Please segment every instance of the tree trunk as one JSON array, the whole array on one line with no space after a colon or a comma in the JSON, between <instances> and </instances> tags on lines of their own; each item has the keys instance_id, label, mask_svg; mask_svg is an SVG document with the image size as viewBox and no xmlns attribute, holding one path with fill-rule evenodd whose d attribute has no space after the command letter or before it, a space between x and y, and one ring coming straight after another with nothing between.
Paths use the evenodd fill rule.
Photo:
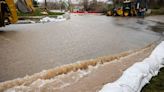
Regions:
<instances>
[{"instance_id":1,"label":"tree trunk","mask_svg":"<svg viewBox=\"0 0 164 92\"><path fill-rule=\"evenodd\" d=\"M47 0L45 0L45 9L47 9Z\"/></svg>"}]
</instances>

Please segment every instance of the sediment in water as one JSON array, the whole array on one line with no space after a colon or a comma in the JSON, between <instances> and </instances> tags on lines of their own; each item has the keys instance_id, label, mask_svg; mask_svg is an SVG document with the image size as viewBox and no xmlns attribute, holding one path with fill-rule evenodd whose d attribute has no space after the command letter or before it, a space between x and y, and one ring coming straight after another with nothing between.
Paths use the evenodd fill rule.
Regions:
<instances>
[{"instance_id":1,"label":"sediment in water","mask_svg":"<svg viewBox=\"0 0 164 92\"><path fill-rule=\"evenodd\" d=\"M63 66L57 67L53 69L46 70L42 72L34 74L34 75L23 77L25 78L19 78L14 80L8 81L1 83L0 84L0 92L3 92L5 90L13 87L22 85L27 86L31 84L33 82L39 79L46 80L46 79L50 79L62 74L66 74L72 71L74 71L75 73L75 71L88 69L89 66L96 66L98 64L103 64L107 62L114 61L112 60L117 60L123 57L125 57L132 54L133 53L137 53L135 52L149 50L153 48L154 48L155 45L153 44L151 44L149 45L144 48L137 50L132 51L128 51L118 54L110 56L98 57L100 58L88 60L79 62L72 64L65 65Z\"/></svg>"}]
</instances>

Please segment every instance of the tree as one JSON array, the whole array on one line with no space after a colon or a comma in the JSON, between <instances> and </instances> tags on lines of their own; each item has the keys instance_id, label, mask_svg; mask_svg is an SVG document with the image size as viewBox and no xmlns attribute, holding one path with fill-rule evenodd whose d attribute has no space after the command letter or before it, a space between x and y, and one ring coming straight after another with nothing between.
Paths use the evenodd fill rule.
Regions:
<instances>
[{"instance_id":1,"label":"tree","mask_svg":"<svg viewBox=\"0 0 164 92\"><path fill-rule=\"evenodd\" d=\"M45 0L45 10L47 10L47 0Z\"/></svg>"},{"instance_id":2,"label":"tree","mask_svg":"<svg viewBox=\"0 0 164 92\"><path fill-rule=\"evenodd\" d=\"M83 4L85 12L86 11L88 11L89 1L87 0L83 0Z\"/></svg>"},{"instance_id":3,"label":"tree","mask_svg":"<svg viewBox=\"0 0 164 92\"><path fill-rule=\"evenodd\" d=\"M67 8L71 11L73 11L73 7L72 2L71 0L68 0L69 7Z\"/></svg>"},{"instance_id":4,"label":"tree","mask_svg":"<svg viewBox=\"0 0 164 92\"><path fill-rule=\"evenodd\" d=\"M158 9L159 8L164 7L164 0L147 0L147 5L148 3L149 8L154 8Z\"/></svg>"},{"instance_id":5,"label":"tree","mask_svg":"<svg viewBox=\"0 0 164 92\"><path fill-rule=\"evenodd\" d=\"M33 3L34 7L38 7L38 1L37 0L33 0Z\"/></svg>"},{"instance_id":6,"label":"tree","mask_svg":"<svg viewBox=\"0 0 164 92\"><path fill-rule=\"evenodd\" d=\"M94 11L98 8L98 6L97 8L98 4L97 0L93 0L90 4L89 6L89 10Z\"/></svg>"}]
</instances>

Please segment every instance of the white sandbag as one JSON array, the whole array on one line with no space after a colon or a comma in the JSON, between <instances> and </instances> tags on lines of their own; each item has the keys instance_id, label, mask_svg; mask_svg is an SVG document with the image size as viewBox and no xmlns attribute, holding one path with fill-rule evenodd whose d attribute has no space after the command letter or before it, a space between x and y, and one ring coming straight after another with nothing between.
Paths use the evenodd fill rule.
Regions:
<instances>
[{"instance_id":1,"label":"white sandbag","mask_svg":"<svg viewBox=\"0 0 164 92\"><path fill-rule=\"evenodd\" d=\"M141 82L141 83L137 92L141 92L142 88L148 83L149 83L150 79L151 81L152 75L150 74L144 78Z\"/></svg>"},{"instance_id":2,"label":"white sandbag","mask_svg":"<svg viewBox=\"0 0 164 92\"><path fill-rule=\"evenodd\" d=\"M149 82L152 77L153 76L157 75L161 67L162 68L164 65L164 42L163 42L157 46L149 57L142 61L143 62L136 63L125 71L124 72L122 76L116 81L114 83L110 83L108 86L108 83L106 87L105 85L99 92L118 92L114 90L117 90L118 87L120 91L121 92L140 92L143 87ZM110 89L111 87L112 89L112 90ZM113 88L117 88L115 89Z\"/></svg>"},{"instance_id":3,"label":"white sandbag","mask_svg":"<svg viewBox=\"0 0 164 92\"><path fill-rule=\"evenodd\" d=\"M124 92L122 87L119 85L115 83L109 83L103 86L105 87L101 88L103 89L98 92Z\"/></svg>"},{"instance_id":4,"label":"white sandbag","mask_svg":"<svg viewBox=\"0 0 164 92\"><path fill-rule=\"evenodd\" d=\"M143 61L148 64L150 67L150 72L153 76L157 75L160 68L160 64L156 58L148 58Z\"/></svg>"},{"instance_id":5,"label":"white sandbag","mask_svg":"<svg viewBox=\"0 0 164 92\"><path fill-rule=\"evenodd\" d=\"M60 15L61 16L57 16L57 19L63 19L64 17Z\"/></svg>"},{"instance_id":6,"label":"white sandbag","mask_svg":"<svg viewBox=\"0 0 164 92\"><path fill-rule=\"evenodd\" d=\"M43 23L46 22L55 22L57 20L54 18L46 17L42 19L39 21Z\"/></svg>"},{"instance_id":7,"label":"white sandbag","mask_svg":"<svg viewBox=\"0 0 164 92\"><path fill-rule=\"evenodd\" d=\"M155 58L162 64L164 64L164 41L160 43L153 51L150 56L150 58Z\"/></svg>"},{"instance_id":8,"label":"white sandbag","mask_svg":"<svg viewBox=\"0 0 164 92\"><path fill-rule=\"evenodd\" d=\"M132 71L133 71L135 72L128 71L124 72L122 76L117 80L119 81L116 81L116 83L122 86L124 90L127 90L123 92L135 92L139 89L141 82L145 77L146 76L137 69L135 68L132 69L131 67Z\"/></svg>"},{"instance_id":9,"label":"white sandbag","mask_svg":"<svg viewBox=\"0 0 164 92\"><path fill-rule=\"evenodd\" d=\"M66 19L62 17L64 16L58 16L57 18L53 18L47 17L41 19L40 21L41 23L52 22L59 22L67 20Z\"/></svg>"},{"instance_id":10,"label":"white sandbag","mask_svg":"<svg viewBox=\"0 0 164 92\"><path fill-rule=\"evenodd\" d=\"M147 75L150 73L150 67L148 63L144 62L139 62L135 63L132 67L132 68L136 68L137 69L144 74Z\"/></svg>"},{"instance_id":11,"label":"white sandbag","mask_svg":"<svg viewBox=\"0 0 164 92\"><path fill-rule=\"evenodd\" d=\"M140 83L139 88L136 90L139 92L141 91L142 87L148 83L149 83L149 82L151 79L153 75L151 73L151 69L148 63L147 63L143 61L144 62L135 63L132 67L136 68L137 69L144 74L143 78Z\"/></svg>"}]
</instances>

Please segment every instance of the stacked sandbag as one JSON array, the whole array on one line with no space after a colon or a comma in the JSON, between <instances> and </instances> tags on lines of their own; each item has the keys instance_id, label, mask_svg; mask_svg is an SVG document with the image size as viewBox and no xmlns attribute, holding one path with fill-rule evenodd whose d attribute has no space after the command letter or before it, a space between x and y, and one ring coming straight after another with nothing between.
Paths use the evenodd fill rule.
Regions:
<instances>
[{"instance_id":1,"label":"stacked sandbag","mask_svg":"<svg viewBox=\"0 0 164 92\"><path fill-rule=\"evenodd\" d=\"M162 68L164 64L164 41L156 47L149 57L144 60L141 62L136 63L129 68L125 71L124 72L122 76L116 81L112 83L109 83L103 86L103 88L98 92L140 92L143 87L150 81L152 77L157 75L161 67Z\"/></svg>"},{"instance_id":2,"label":"stacked sandbag","mask_svg":"<svg viewBox=\"0 0 164 92\"><path fill-rule=\"evenodd\" d=\"M61 15L62 16L57 16L57 18L52 18L54 17L50 18L52 17L45 17L41 19L40 20L41 23L53 22L57 22L66 21L66 19Z\"/></svg>"}]
</instances>

